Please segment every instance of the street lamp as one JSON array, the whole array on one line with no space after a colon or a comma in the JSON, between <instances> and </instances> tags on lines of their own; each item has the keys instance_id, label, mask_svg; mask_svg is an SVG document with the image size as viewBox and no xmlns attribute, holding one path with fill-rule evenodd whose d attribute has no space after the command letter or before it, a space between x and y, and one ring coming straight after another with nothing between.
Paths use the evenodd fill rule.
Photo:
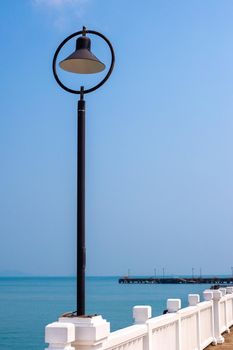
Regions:
<instances>
[{"instance_id":1,"label":"street lamp","mask_svg":"<svg viewBox=\"0 0 233 350\"><path fill-rule=\"evenodd\" d=\"M70 93L80 95L80 98L78 102L78 112L77 116L78 120L77 151L77 286L76 311L70 314L69 316L78 316L85 315L85 277L86 259L85 236L85 104L84 95L96 90L104 84L111 75L115 61L115 57L113 48L109 40L101 33L87 29L83 27L82 31L75 32L62 41L55 52L53 60L53 72L55 79L61 88ZM79 90L72 89L63 84L57 74L57 59L61 50L66 43L75 37L77 37L75 51L59 63L60 67L66 71L78 74L89 74L98 73L104 70L105 66L91 51L91 41L87 34L93 34L103 39L110 49L111 55L111 63L106 75L98 84L88 89L84 89L82 85Z\"/></svg>"}]
</instances>

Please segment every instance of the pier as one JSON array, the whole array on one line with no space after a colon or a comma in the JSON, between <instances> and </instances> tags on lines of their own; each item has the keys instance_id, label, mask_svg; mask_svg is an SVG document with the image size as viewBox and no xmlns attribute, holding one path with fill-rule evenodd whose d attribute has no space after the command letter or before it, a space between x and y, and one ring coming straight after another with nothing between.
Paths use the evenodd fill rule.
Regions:
<instances>
[{"instance_id":1,"label":"pier","mask_svg":"<svg viewBox=\"0 0 233 350\"><path fill-rule=\"evenodd\" d=\"M191 277L186 278L178 277L169 277L171 278L165 277L160 278L144 277L140 278L134 277L135 278L127 277L121 277L123 278L119 278L118 282L121 284L208 284L233 285L233 277L195 277L197 278Z\"/></svg>"}]
</instances>

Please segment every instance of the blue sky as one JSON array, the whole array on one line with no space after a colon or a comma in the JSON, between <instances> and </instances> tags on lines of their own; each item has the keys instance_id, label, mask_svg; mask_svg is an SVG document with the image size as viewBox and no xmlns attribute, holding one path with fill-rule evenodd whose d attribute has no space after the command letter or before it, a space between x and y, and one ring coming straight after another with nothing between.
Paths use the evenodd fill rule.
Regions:
<instances>
[{"instance_id":1,"label":"blue sky","mask_svg":"<svg viewBox=\"0 0 233 350\"><path fill-rule=\"evenodd\" d=\"M233 233L233 164L232 160L233 138L233 27L232 23L233 1L199 0L156 1L70 0L1 0L0 23L2 50L0 58L1 91L0 120L0 157L1 161L0 184L1 235L0 254L0 273L13 273L17 271L33 275L70 275L75 273L76 133L76 97L61 90L53 79L51 65L55 49L66 36L85 25L90 29L100 31L110 39L116 51L116 65L112 77L101 89L87 96L87 224L87 274L92 275L122 275L130 268L132 274L153 274L154 267L161 274L163 266L168 274L190 273L193 266L197 274L201 266L203 274L231 273ZM109 60L107 49L93 38L92 49L97 56L108 64ZM73 78L65 73L61 76L74 87L82 84L80 76ZM102 76L96 76L84 81L87 87Z\"/></svg>"}]
</instances>

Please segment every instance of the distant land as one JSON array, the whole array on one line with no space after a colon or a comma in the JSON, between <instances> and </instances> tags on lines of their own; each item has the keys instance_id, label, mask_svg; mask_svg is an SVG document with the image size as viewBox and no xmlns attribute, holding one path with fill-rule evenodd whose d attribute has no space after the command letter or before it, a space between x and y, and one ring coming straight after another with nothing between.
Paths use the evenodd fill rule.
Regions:
<instances>
[{"instance_id":1,"label":"distant land","mask_svg":"<svg viewBox=\"0 0 233 350\"><path fill-rule=\"evenodd\" d=\"M17 277L27 276L29 275L21 271L15 270L0 270L0 277Z\"/></svg>"},{"instance_id":2,"label":"distant land","mask_svg":"<svg viewBox=\"0 0 233 350\"><path fill-rule=\"evenodd\" d=\"M17 270L0 270L0 277L75 277L75 275L54 275L36 274L31 274L27 273Z\"/></svg>"}]
</instances>

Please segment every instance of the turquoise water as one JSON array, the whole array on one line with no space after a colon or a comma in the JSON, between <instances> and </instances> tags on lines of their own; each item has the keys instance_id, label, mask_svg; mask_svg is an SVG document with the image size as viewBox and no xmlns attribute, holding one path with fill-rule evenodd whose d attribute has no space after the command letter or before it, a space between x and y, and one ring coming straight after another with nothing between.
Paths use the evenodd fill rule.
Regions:
<instances>
[{"instance_id":1,"label":"turquoise water","mask_svg":"<svg viewBox=\"0 0 233 350\"><path fill-rule=\"evenodd\" d=\"M0 350L41 350L45 348L44 339L44 329L45 325L56 320L62 313L75 310L75 278L0 278ZM123 285L118 284L118 277L89 277L87 280L87 290L86 295L87 313L96 314L100 314L111 323L111 330L115 330L126 326L132 324L132 306L140 304L152 305L154 316L161 314L166 307L166 298L182 298L182 307L187 306L187 297L188 293L201 293L210 285Z\"/></svg>"}]
</instances>

